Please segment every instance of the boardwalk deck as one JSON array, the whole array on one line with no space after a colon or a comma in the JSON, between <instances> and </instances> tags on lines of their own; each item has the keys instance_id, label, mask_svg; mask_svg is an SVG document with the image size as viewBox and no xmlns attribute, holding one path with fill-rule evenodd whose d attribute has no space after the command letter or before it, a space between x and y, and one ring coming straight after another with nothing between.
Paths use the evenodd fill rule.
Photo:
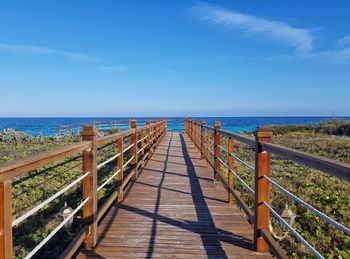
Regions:
<instances>
[{"instance_id":1,"label":"boardwalk deck","mask_svg":"<svg viewBox=\"0 0 350 259\"><path fill-rule=\"evenodd\" d=\"M227 193L220 183L213 183L213 172L200 157L199 153L186 135L168 132L165 136L148 163L142 170L138 179L128 191L123 202L112 207L99 226L98 233L98 243L93 250L82 249L77 257L82 258L218 258L271 258L270 254L264 253L258 253L253 250L253 229L244 217L242 212L235 206L227 204Z\"/></svg>"}]
</instances>

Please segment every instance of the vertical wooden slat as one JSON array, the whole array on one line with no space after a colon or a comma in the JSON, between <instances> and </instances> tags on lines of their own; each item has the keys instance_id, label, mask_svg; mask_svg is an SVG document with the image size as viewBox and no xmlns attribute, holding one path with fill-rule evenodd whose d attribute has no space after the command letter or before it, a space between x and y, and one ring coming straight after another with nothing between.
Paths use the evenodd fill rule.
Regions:
<instances>
[{"instance_id":1,"label":"vertical wooden slat","mask_svg":"<svg viewBox=\"0 0 350 259\"><path fill-rule=\"evenodd\" d=\"M59 139L61 136L61 125L58 125L58 130L57 128L58 131L58 135L57 133Z\"/></svg>"},{"instance_id":2,"label":"vertical wooden slat","mask_svg":"<svg viewBox=\"0 0 350 259\"><path fill-rule=\"evenodd\" d=\"M155 145L159 144L158 143L158 137L159 131L158 133L159 129L158 127L159 127L158 119L157 121L156 119L155 123L154 127L155 125Z\"/></svg>"},{"instance_id":3,"label":"vertical wooden slat","mask_svg":"<svg viewBox=\"0 0 350 259\"><path fill-rule=\"evenodd\" d=\"M141 148L142 152L141 150L142 160L145 152L144 148L145 146L145 140L144 142L145 134L145 130L143 127L141 130Z\"/></svg>"},{"instance_id":4,"label":"vertical wooden slat","mask_svg":"<svg viewBox=\"0 0 350 259\"><path fill-rule=\"evenodd\" d=\"M97 239L97 204L98 200L97 193L97 138L98 132L94 126L84 126L82 134L82 139L85 141L91 141L92 145L91 149L83 152L83 172L89 172L88 176L84 178L83 183L83 199L89 198L88 202L87 202L83 208L83 215L84 223L89 226L89 232L86 238L85 243L87 248L92 248L96 245Z\"/></svg>"},{"instance_id":5,"label":"vertical wooden slat","mask_svg":"<svg viewBox=\"0 0 350 259\"><path fill-rule=\"evenodd\" d=\"M13 251L12 228L12 181L8 180L6 181L0 182L0 259L11 259Z\"/></svg>"},{"instance_id":6,"label":"vertical wooden slat","mask_svg":"<svg viewBox=\"0 0 350 259\"><path fill-rule=\"evenodd\" d=\"M196 143L197 147L199 150L200 151L199 135L199 124L196 120Z\"/></svg>"},{"instance_id":7,"label":"vertical wooden slat","mask_svg":"<svg viewBox=\"0 0 350 259\"><path fill-rule=\"evenodd\" d=\"M211 146L210 141L210 131L211 130L207 129L207 135L206 133L207 139L207 152L208 162L208 166L209 166L211 161L211 157L210 146Z\"/></svg>"},{"instance_id":8,"label":"vertical wooden slat","mask_svg":"<svg viewBox=\"0 0 350 259\"><path fill-rule=\"evenodd\" d=\"M270 204L270 183L263 177L264 175L268 177L270 176L270 153L262 149L262 143L270 143L271 141L272 133L265 129L259 129L259 127L255 133L255 140L256 144L255 149L255 209L254 238L254 242L255 250L259 252L265 252L269 251L268 245L262 237L258 235L262 228L266 233L269 233L269 211L267 207L263 203L264 201Z\"/></svg>"},{"instance_id":9,"label":"vertical wooden slat","mask_svg":"<svg viewBox=\"0 0 350 259\"><path fill-rule=\"evenodd\" d=\"M234 176L232 172L234 169L234 156L233 158L234 150L234 139L230 138L228 138L228 153L229 151L228 158L228 183L230 188L233 189L234 187ZM229 203L233 204L234 202L234 198L231 192L229 190L228 195L228 199Z\"/></svg>"},{"instance_id":10,"label":"vertical wooden slat","mask_svg":"<svg viewBox=\"0 0 350 259\"><path fill-rule=\"evenodd\" d=\"M206 123L205 119L204 121L203 119L201 122L201 149L200 147L201 151L201 156L202 160L205 156L204 157L205 148L204 143L205 145L205 130L204 126Z\"/></svg>"},{"instance_id":11,"label":"vertical wooden slat","mask_svg":"<svg viewBox=\"0 0 350 259\"><path fill-rule=\"evenodd\" d=\"M189 121L190 125L190 139L194 140L193 139L193 121L191 120Z\"/></svg>"},{"instance_id":12,"label":"vertical wooden slat","mask_svg":"<svg viewBox=\"0 0 350 259\"><path fill-rule=\"evenodd\" d=\"M146 150L149 151L150 149L151 142L150 144L151 138L151 123L148 119L148 121L146 121L146 136L147 134L146 143L147 147ZM149 158L149 155L148 156Z\"/></svg>"},{"instance_id":13,"label":"vertical wooden slat","mask_svg":"<svg viewBox=\"0 0 350 259\"><path fill-rule=\"evenodd\" d=\"M214 178L216 181L220 181L220 177L218 173L220 170L221 165L219 159L221 152L221 150L219 146L221 143L221 134L216 131L221 128L221 123L220 121L216 121L215 123L214 121Z\"/></svg>"},{"instance_id":14,"label":"vertical wooden slat","mask_svg":"<svg viewBox=\"0 0 350 259\"><path fill-rule=\"evenodd\" d=\"M134 130L133 131L131 134L131 143L129 144L133 145L130 150L131 150L131 156L133 156L133 158L130 163L132 168L133 172L132 180L135 181L137 178L137 139L137 121L135 120L130 120L130 128Z\"/></svg>"},{"instance_id":15,"label":"vertical wooden slat","mask_svg":"<svg viewBox=\"0 0 350 259\"><path fill-rule=\"evenodd\" d=\"M117 149L117 153L121 153L120 154L118 157L117 164L118 162L118 170L120 170L119 174L117 174L117 178L119 189L118 198L118 202L121 202L123 199L123 190L122 185L124 177L123 167L124 161L124 152L123 154L124 146L124 140L121 136L121 138L118 138Z\"/></svg>"}]
</instances>

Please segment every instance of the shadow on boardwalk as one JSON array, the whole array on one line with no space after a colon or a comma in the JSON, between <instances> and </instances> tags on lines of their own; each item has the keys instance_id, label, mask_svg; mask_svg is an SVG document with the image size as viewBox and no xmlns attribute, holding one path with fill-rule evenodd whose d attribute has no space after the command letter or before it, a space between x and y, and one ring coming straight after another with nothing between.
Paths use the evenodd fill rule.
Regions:
<instances>
[{"instance_id":1,"label":"shadow on boardwalk","mask_svg":"<svg viewBox=\"0 0 350 259\"><path fill-rule=\"evenodd\" d=\"M85 258L89 257L100 258L228 258L266 258L270 258L269 254L256 253L252 249L252 229L238 208L227 203L227 193L220 184L215 183L211 180L212 172L200 158L196 150L185 135L177 133L167 133L151 159L141 173L122 203L113 207L104 218L99 227L99 242L94 250L82 250L77 258Z\"/></svg>"}]
</instances>

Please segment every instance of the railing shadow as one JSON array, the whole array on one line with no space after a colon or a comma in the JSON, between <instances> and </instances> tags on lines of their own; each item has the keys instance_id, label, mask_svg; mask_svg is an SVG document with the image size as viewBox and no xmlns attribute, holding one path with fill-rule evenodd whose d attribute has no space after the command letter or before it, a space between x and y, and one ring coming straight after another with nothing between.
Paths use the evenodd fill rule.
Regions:
<instances>
[{"instance_id":1,"label":"railing shadow","mask_svg":"<svg viewBox=\"0 0 350 259\"><path fill-rule=\"evenodd\" d=\"M158 184L147 184L151 187L155 187L157 193L153 211L151 211L121 203L114 207L114 211L110 214L110 219L117 218L117 214L119 210L123 210L137 214L150 219L152 223L148 241L146 258L152 258L156 244L158 223L161 222L199 235L208 258L223 258L227 257L226 253L221 244L224 243L251 250L252 248L252 241L238 234L216 227L201 186L200 178L197 174L195 165L193 164L191 156L187 147L188 142L181 133L180 136L182 152L186 168L188 180L190 184L190 192L178 192L181 193L191 195L197 218L197 220L178 220L171 217L159 214L162 194L162 190L173 190L163 186L169 164L168 160L173 139L173 132L170 136L163 144L169 141L166 145L167 146L165 160L161 161L165 164L162 169L156 171L163 172ZM100 229L101 234L99 240L104 239L106 233L111 224L115 223L114 219L104 224L103 229ZM141 173L147 173L142 170ZM141 182L139 184L145 184Z\"/></svg>"},{"instance_id":2,"label":"railing shadow","mask_svg":"<svg viewBox=\"0 0 350 259\"><path fill-rule=\"evenodd\" d=\"M151 235L148 246L147 255L151 257L153 253L154 249L155 240L157 231L157 219L153 217L152 224ZM157 188L157 195L155 207L154 212L156 214L158 214L160 205L162 187L165 177L165 173L163 173L160 181ZM173 133L171 133L166 153L167 155L164 162L163 172L167 171L167 165L169 157L170 150L171 144L173 137Z\"/></svg>"},{"instance_id":3,"label":"railing shadow","mask_svg":"<svg viewBox=\"0 0 350 259\"><path fill-rule=\"evenodd\" d=\"M204 197L204 195L196 172L195 167L192 161L189 153L187 147L183 134L180 134L180 136L182 147L182 151L185 162L190 183L190 188L192 196L191 196L193 201L198 219L197 225L205 224L208 228L215 229L215 225L209 209ZM207 247L214 245L218 249L220 254L226 254L222 247L220 241L216 238L212 239L209 244L207 239L205 237L205 233L201 227L199 232L208 257L212 256L208 252Z\"/></svg>"}]
</instances>

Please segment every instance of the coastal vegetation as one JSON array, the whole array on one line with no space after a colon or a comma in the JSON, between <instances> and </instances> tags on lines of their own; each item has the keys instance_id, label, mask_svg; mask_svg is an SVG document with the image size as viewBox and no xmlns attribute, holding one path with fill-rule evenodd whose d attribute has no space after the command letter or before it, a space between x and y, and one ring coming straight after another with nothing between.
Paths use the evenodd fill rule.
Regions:
<instances>
[{"instance_id":1,"label":"coastal vegetation","mask_svg":"<svg viewBox=\"0 0 350 259\"><path fill-rule=\"evenodd\" d=\"M347 227L350 220L350 184L337 178L276 156L272 156L271 163L271 178L285 188L316 208ZM300 150L344 162L350 164L350 141L349 134L350 126L348 122L333 120L311 125L269 126L273 133L273 143ZM13 182L13 215L14 219L37 205L77 178L81 175L81 156L76 156L15 178ZM313 246L328 258L350 258L350 237L346 235L312 213L296 203L274 188L272 188L271 193L273 207L281 214L287 203L296 216L293 227ZM14 228L14 253L16 258L22 258L52 231L61 222L60 213L66 202L68 206L75 208L82 200L81 189L78 185ZM40 134L33 136L9 128L0 134L0 164L17 159L23 158L42 151L50 150L81 141L80 136L67 136L62 138L50 137L45 137ZM72 226L60 230L48 244L38 252L37 256L41 258L55 258L74 237L81 227L81 215L78 215ZM273 232L275 237L292 258L313 258L306 248L302 245L291 235L282 229L277 221L272 220ZM235 146L235 152L241 158L254 166L254 150L243 144L237 142ZM104 161L115 154L117 148L115 141L98 149L98 162ZM254 186L254 176L252 172L236 161L236 173L250 185ZM99 185L107 179L115 169L116 162L112 162L99 170ZM114 190L117 183L114 179L99 192L99 200L100 204ZM247 203L252 206L254 197L236 180L235 187ZM251 137L252 133L245 133Z\"/></svg>"},{"instance_id":2,"label":"coastal vegetation","mask_svg":"<svg viewBox=\"0 0 350 259\"><path fill-rule=\"evenodd\" d=\"M17 218L36 206L79 177L82 171L82 156L78 155L22 175L13 179L12 191L13 201L13 219ZM22 258L44 239L62 220L61 211L65 208L65 204L72 208L78 207L82 200L82 195L80 186L76 185L61 196L50 203L36 213L13 228L14 252L15 258ZM24 158L36 153L55 149L81 141L80 136L72 135L68 135L62 138L33 136L13 129L8 129L0 134L0 164L17 159ZM37 258L56 258L76 235L81 230L81 214L78 214L72 226L64 228L57 233L36 255ZM98 148L98 163L106 160L116 153L117 147L116 141ZM116 162L112 161L98 171L98 185L101 185L116 169ZM116 188L117 184L116 180L112 180L98 192L100 206ZM126 167L125 176L131 171ZM129 159L130 154L126 154L124 159ZM128 145L128 139L125 139L125 145Z\"/></svg>"},{"instance_id":3,"label":"coastal vegetation","mask_svg":"<svg viewBox=\"0 0 350 259\"><path fill-rule=\"evenodd\" d=\"M271 159L271 178L283 187L314 207L349 228L350 216L350 183L345 181L286 159L273 155ZM350 138L348 137L350 126L349 122L332 120L312 125L269 126L273 133L272 143L277 144L350 164ZM287 204L296 216L293 227L313 246L327 258L350 258L350 237L346 235L311 212L290 199L277 189L272 187L271 192L272 205L280 215ZM275 237L292 258L314 258L307 249L290 234L281 228L279 222L272 220L273 232ZM235 151L237 155L254 167L254 150L241 143L236 143ZM254 187L254 173L236 161L235 166L238 174L249 186ZM248 205L252 208L253 204L253 197L241 183L236 180L235 186ZM247 133L252 138L252 134Z\"/></svg>"}]
</instances>

